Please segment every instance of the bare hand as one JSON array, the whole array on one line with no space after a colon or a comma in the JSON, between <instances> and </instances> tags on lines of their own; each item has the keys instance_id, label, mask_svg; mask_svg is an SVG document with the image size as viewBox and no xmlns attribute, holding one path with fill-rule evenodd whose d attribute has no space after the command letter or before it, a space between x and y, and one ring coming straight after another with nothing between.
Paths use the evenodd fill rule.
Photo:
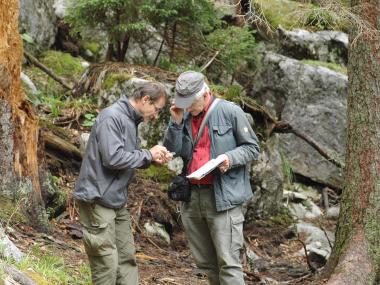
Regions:
<instances>
[{"instance_id":1,"label":"bare hand","mask_svg":"<svg viewBox=\"0 0 380 285\"><path fill-rule=\"evenodd\" d=\"M172 120L178 124L181 124L183 119L184 110L175 106L173 103L170 108L170 112L171 114Z\"/></svg>"},{"instance_id":2,"label":"bare hand","mask_svg":"<svg viewBox=\"0 0 380 285\"><path fill-rule=\"evenodd\" d=\"M223 173L225 173L230 167L230 162L228 156L226 154L222 154L218 156L218 158L223 157L224 161L222 163L219 167L219 170Z\"/></svg>"},{"instance_id":3,"label":"bare hand","mask_svg":"<svg viewBox=\"0 0 380 285\"><path fill-rule=\"evenodd\" d=\"M173 159L174 153L168 151L164 146L157 145L153 147L150 150L151 153L153 158L153 162L155 162L159 164L164 164Z\"/></svg>"},{"instance_id":4,"label":"bare hand","mask_svg":"<svg viewBox=\"0 0 380 285\"><path fill-rule=\"evenodd\" d=\"M150 150L152 156L152 160L153 162L157 162L159 164L165 164L163 163L167 162L166 157L168 152L166 148L163 146L157 145L153 147Z\"/></svg>"}]
</instances>

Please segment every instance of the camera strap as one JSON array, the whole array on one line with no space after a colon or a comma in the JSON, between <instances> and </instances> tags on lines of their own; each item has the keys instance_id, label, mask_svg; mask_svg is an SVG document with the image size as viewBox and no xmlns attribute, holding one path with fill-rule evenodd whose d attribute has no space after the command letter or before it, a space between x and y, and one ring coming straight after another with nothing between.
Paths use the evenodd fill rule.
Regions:
<instances>
[{"instance_id":1,"label":"camera strap","mask_svg":"<svg viewBox=\"0 0 380 285\"><path fill-rule=\"evenodd\" d=\"M193 152L199 140L207 122L210 115L215 108L217 104L221 101L219 98L215 98L208 109L203 119L196 137L194 141L193 139ZM191 156L189 160L187 161L186 166L185 168L184 166L182 173L186 173L186 169L188 169L192 159L192 153Z\"/></svg>"},{"instance_id":2,"label":"camera strap","mask_svg":"<svg viewBox=\"0 0 380 285\"><path fill-rule=\"evenodd\" d=\"M196 137L194 141L193 142L193 149L195 149L195 147L199 140L202 134L208 119L213 110L216 106L220 100L219 98L215 98L212 103L211 105L208 109L203 119Z\"/></svg>"}]
</instances>

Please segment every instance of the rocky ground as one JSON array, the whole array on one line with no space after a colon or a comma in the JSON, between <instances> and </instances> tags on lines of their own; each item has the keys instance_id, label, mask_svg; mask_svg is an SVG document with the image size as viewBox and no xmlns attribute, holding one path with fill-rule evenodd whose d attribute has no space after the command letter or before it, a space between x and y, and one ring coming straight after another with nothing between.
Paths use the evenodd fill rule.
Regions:
<instances>
[{"instance_id":1,"label":"rocky ground","mask_svg":"<svg viewBox=\"0 0 380 285\"><path fill-rule=\"evenodd\" d=\"M156 284L178 284L187 285L208 284L205 276L198 271L193 261L183 232L179 222L177 209L178 205L168 200L160 184L137 177L130 189L130 196L129 207L132 218L134 233L137 249L137 258L140 272L141 284L151 285ZM246 247L242 255L246 280L246 284L323 284L323 280L318 280L310 270L305 258L298 253L303 250L303 244L304 237L295 234L291 227L272 220L266 221L258 220L245 226L245 237ZM81 227L77 220L75 206L70 204L67 212L54 221L54 228L52 233L48 235L39 233L24 225L20 224L14 225L14 232L9 236L24 253L33 245L38 245L40 250L63 256L65 261L65 266L73 268L80 280L81 276L80 265L87 262L81 239ZM163 238L147 234L145 227L147 223L153 224L155 221L163 225L170 236L170 245Z\"/></svg>"}]
</instances>

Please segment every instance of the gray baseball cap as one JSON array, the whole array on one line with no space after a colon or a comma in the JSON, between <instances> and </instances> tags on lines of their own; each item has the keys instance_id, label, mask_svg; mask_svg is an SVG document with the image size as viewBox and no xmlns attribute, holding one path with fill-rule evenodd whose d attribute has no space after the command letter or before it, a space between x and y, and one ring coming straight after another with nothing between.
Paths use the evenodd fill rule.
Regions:
<instances>
[{"instance_id":1,"label":"gray baseball cap","mask_svg":"<svg viewBox=\"0 0 380 285\"><path fill-rule=\"evenodd\" d=\"M202 90L205 84L204 80L204 76L202 73L194 71L186 71L179 75L176 81L175 90L175 105L180 108L184 109L190 107L195 98L195 95Z\"/></svg>"}]
</instances>

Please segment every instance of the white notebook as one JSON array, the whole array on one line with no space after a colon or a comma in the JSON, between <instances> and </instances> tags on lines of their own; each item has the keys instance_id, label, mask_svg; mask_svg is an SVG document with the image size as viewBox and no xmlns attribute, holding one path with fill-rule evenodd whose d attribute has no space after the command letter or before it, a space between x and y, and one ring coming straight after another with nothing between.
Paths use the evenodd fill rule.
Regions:
<instances>
[{"instance_id":1,"label":"white notebook","mask_svg":"<svg viewBox=\"0 0 380 285\"><path fill-rule=\"evenodd\" d=\"M222 156L218 156L218 157L209 161L198 169L187 176L186 177L190 179L200 180L212 171L217 167L224 161L224 157Z\"/></svg>"}]
</instances>

